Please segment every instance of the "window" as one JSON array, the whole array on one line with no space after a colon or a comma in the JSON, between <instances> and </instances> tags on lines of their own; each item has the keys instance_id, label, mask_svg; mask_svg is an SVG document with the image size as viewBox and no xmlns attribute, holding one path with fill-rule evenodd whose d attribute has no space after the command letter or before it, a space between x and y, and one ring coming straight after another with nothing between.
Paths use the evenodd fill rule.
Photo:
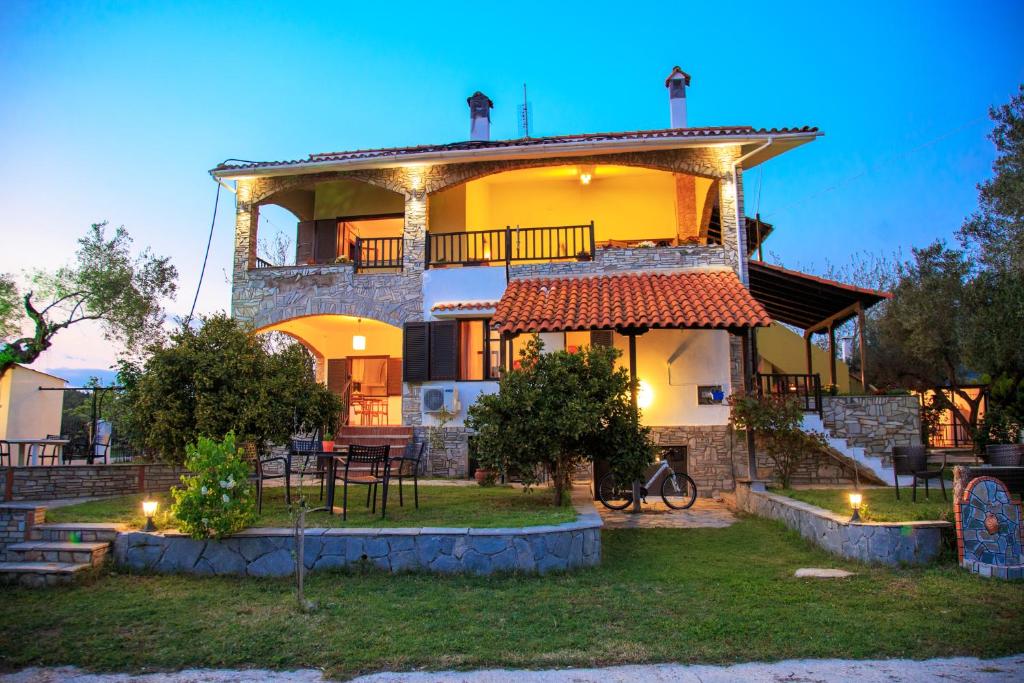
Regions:
<instances>
[{"instance_id":1,"label":"window","mask_svg":"<svg viewBox=\"0 0 1024 683\"><path fill-rule=\"evenodd\" d=\"M500 377L500 333L491 328L489 319L459 320L459 379L471 381L478 380L494 380Z\"/></svg>"},{"instance_id":2,"label":"window","mask_svg":"<svg viewBox=\"0 0 1024 683\"><path fill-rule=\"evenodd\" d=\"M420 382L428 380L459 380L470 381L495 380L500 377L501 355L501 338L498 332L491 329L489 319L470 319L407 323L404 327L403 351L404 359L404 382Z\"/></svg>"}]
</instances>

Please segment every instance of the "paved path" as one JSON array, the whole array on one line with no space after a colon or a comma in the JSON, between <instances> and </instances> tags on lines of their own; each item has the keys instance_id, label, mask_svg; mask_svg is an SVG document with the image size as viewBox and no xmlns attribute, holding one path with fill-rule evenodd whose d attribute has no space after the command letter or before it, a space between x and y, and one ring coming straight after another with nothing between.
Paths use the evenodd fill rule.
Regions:
<instances>
[{"instance_id":1,"label":"paved path","mask_svg":"<svg viewBox=\"0 0 1024 683\"><path fill-rule=\"evenodd\" d=\"M594 504L602 518L606 529L640 528L721 528L730 526L738 520L725 503L705 498L698 498L692 507L686 510L671 510L660 499L648 498L648 503L642 505L642 512L638 514L609 510L598 502Z\"/></svg>"},{"instance_id":2,"label":"paved path","mask_svg":"<svg viewBox=\"0 0 1024 683\"><path fill-rule=\"evenodd\" d=\"M732 683L737 680L752 683L821 683L855 680L860 683L1015 683L1024 679L1024 654L983 661L975 658L935 659L922 661L902 660L857 661L853 660L790 660L768 664L754 663L725 666L695 665L645 665L612 667L599 669L572 669L537 671L511 670L487 670L464 672L381 673L354 679L354 683L622 683L637 681L657 683ZM263 681L285 683L321 683L326 680L319 671L310 669L288 672L257 670L189 670L173 673L139 674L90 674L71 667L56 668L31 668L14 674L0 675L0 683L241 683L251 681Z\"/></svg>"}]
</instances>

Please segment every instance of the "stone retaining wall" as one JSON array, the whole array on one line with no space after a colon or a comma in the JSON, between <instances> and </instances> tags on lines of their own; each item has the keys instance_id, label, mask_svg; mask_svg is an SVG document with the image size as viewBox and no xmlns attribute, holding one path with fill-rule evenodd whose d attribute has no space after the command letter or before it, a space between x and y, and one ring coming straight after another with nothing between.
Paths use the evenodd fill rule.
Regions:
<instances>
[{"instance_id":1,"label":"stone retaining wall","mask_svg":"<svg viewBox=\"0 0 1024 683\"><path fill-rule=\"evenodd\" d=\"M746 475L746 441L742 434L734 438L729 425L708 425L704 426L651 426L651 436L656 445L661 447L672 446L685 446L687 450L686 461L687 474L693 478L700 497L718 497L722 492L734 490L736 474Z\"/></svg>"},{"instance_id":2,"label":"stone retaining wall","mask_svg":"<svg viewBox=\"0 0 1024 683\"><path fill-rule=\"evenodd\" d=\"M592 506L582 506L577 521L560 525L496 529L437 528L354 529L307 529L304 548L305 566L310 571L367 566L391 572L415 571L485 575L501 571L543 573L599 565L601 558L600 517ZM216 575L287 576L294 572L294 537L290 529L263 529L253 528L222 540L195 540L174 532L156 533L132 532L119 534L115 544L115 560L120 566L135 571Z\"/></svg>"},{"instance_id":3,"label":"stone retaining wall","mask_svg":"<svg viewBox=\"0 0 1024 683\"><path fill-rule=\"evenodd\" d=\"M0 503L0 561L7 561L7 546L25 541L29 537L29 533L32 527L45 521L46 508L24 503Z\"/></svg>"},{"instance_id":4,"label":"stone retaining wall","mask_svg":"<svg viewBox=\"0 0 1024 683\"><path fill-rule=\"evenodd\" d=\"M186 472L183 468L165 464L111 464L107 465L68 465L41 467L14 467L0 470L0 475L4 484L4 501L41 500L67 498L113 496L147 492L164 492L179 483L181 475Z\"/></svg>"},{"instance_id":5,"label":"stone retaining wall","mask_svg":"<svg viewBox=\"0 0 1024 683\"><path fill-rule=\"evenodd\" d=\"M834 554L849 559L870 563L890 565L910 564L921 565L933 562L941 552L943 534L952 534L953 526L946 521L922 521L897 523L849 522L849 518L797 500L768 492L751 490L749 483L742 483L736 489L735 504L740 510L782 522L805 538Z\"/></svg>"},{"instance_id":6,"label":"stone retaining wall","mask_svg":"<svg viewBox=\"0 0 1024 683\"><path fill-rule=\"evenodd\" d=\"M921 445L921 429L920 404L917 396L824 396L822 405L823 409L822 420L832 436L845 439L850 445L863 447L867 455L881 457L886 464L890 464L891 449L895 446Z\"/></svg>"}]
</instances>

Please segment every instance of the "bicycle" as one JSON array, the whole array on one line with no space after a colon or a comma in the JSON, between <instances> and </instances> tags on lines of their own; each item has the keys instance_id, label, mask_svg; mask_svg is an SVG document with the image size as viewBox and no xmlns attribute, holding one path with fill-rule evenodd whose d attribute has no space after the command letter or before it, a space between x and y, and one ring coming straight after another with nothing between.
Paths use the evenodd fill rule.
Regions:
<instances>
[{"instance_id":1,"label":"bicycle","mask_svg":"<svg viewBox=\"0 0 1024 683\"><path fill-rule=\"evenodd\" d=\"M667 507L676 510L688 509L694 504L697 494L696 484L687 474L674 471L665 457L658 468L646 483L640 487L640 497L642 502L646 502L646 496L660 475L665 474L660 487L660 494ZM613 472L608 472L599 480L597 493L600 501L607 508L613 510L622 510L633 504L633 492L632 483L622 486L616 481Z\"/></svg>"}]
</instances>

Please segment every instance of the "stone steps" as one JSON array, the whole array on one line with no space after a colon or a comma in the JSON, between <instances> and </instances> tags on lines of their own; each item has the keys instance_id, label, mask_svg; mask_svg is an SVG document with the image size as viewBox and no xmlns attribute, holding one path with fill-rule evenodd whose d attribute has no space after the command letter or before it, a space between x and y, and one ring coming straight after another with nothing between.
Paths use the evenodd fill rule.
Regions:
<instances>
[{"instance_id":1,"label":"stone steps","mask_svg":"<svg viewBox=\"0 0 1024 683\"><path fill-rule=\"evenodd\" d=\"M846 439L832 436L830 432L819 416L805 413L802 426L805 431L817 431L824 434L831 449L841 456L856 464L862 471L866 470L883 484L892 487L894 472L892 466L881 457L868 455L863 447L850 445ZM911 477L901 475L899 481L900 485L909 485L913 482Z\"/></svg>"},{"instance_id":2,"label":"stone steps","mask_svg":"<svg viewBox=\"0 0 1024 683\"><path fill-rule=\"evenodd\" d=\"M101 565L110 547L110 542L85 542L81 543L42 541L28 541L7 546L10 560L14 562L37 562L48 563Z\"/></svg>"},{"instance_id":3,"label":"stone steps","mask_svg":"<svg viewBox=\"0 0 1024 683\"><path fill-rule=\"evenodd\" d=\"M69 584L88 574L94 569L93 565L84 563L38 562L15 562L0 562L0 583L30 587L40 587Z\"/></svg>"},{"instance_id":4,"label":"stone steps","mask_svg":"<svg viewBox=\"0 0 1024 683\"><path fill-rule=\"evenodd\" d=\"M112 543L125 525L100 523L44 523L45 506L31 506L35 522L26 521L15 535L8 534L0 547L0 555L5 561L0 562L0 583L33 587L43 587L71 583L81 578L94 575L105 561Z\"/></svg>"},{"instance_id":5,"label":"stone steps","mask_svg":"<svg viewBox=\"0 0 1024 683\"><path fill-rule=\"evenodd\" d=\"M127 529L126 525L113 523L46 523L35 525L31 530L29 540L42 541L80 543L105 542L113 542L116 538L118 533Z\"/></svg>"}]
</instances>

